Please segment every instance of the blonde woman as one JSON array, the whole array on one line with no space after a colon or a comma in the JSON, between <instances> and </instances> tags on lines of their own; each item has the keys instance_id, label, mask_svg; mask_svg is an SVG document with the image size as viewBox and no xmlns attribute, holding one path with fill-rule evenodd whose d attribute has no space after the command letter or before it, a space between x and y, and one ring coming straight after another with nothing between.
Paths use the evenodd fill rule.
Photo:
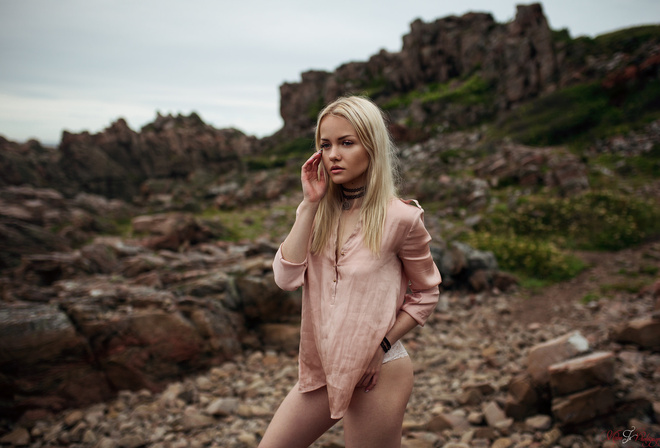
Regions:
<instances>
[{"instance_id":1,"label":"blonde woman","mask_svg":"<svg viewBox=\"0 0 660 448\"><path fill-rule=\"evenodd\" d=\"M301 174L303 197L290 233L280 247L273 264L276 283L285 291L303 287L303 299L298 381L277 410L260 444L261 448L307 447L342 418L346 448L377 448L400 447L403 417L413 384L413 365L400 339L418 324L422 326L437 304L440 275L429 252L430 237L423 223L423 211L415 203L398 199L395 184L395 154L382 111L369 100L362 97L344 97L330 104L318 116L315 139L317 152L304 163Z\"/></svg>"}]
</instances>

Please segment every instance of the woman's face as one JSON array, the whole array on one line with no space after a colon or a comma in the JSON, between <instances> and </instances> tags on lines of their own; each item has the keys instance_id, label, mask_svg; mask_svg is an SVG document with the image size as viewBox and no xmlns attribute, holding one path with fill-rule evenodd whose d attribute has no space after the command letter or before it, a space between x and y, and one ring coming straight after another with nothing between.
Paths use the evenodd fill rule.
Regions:
<instances>
[{"instance_id":1,"label":"woman's face","mask_svg":"<svg viewBox=\"0 0 660 448\"><path fill-rule=\"evenodd\" d=\"M360 141L354 128L346 118L331 115L327 115L320 122L320 140L319 145L322 152L322 158L324 166L334 184L342 185L346 188L357 188L366 185L366 173L369 166L369 156L367 151Z\"/></svg>"}]
</instances>

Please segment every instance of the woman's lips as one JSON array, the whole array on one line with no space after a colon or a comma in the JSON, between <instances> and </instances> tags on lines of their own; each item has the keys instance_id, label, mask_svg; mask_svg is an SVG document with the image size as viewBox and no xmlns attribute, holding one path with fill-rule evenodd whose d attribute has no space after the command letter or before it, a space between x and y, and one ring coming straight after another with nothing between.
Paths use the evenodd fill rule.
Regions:
<instances>
[{"instance_id":1,"label":"woman's lips","mask_svg":"<svg viewBox=\"0 0 660 448\"><path fill-rule=\"evenodd\" d=\"M333 166L332 168L331 166L330 172L333 174L337 174L343 171L344 169L338 166Z\"/></svg>"}]
</instances>

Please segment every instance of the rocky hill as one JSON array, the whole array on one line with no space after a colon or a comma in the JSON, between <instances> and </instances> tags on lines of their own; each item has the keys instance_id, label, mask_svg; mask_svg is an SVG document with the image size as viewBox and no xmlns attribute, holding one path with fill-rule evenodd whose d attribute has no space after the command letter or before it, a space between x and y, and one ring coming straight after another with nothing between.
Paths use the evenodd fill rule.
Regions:
<instances>
[{"instance_id":1,"label":"rocky hill","mask_svg":"<svg viewBox=\"0 0 660 448\"><path fill-rule=\"evenodd\" d=\"M350 62L331 72L303 72L300 82L281 85L282 130L260 140L233 129L214 129L197 116L160 116L136 133L121 118L100 134L64 134L57 148L0 139L0 411L0 442L16 445L133 446L194 444L237 447L253 445L279 397L262 381L264 368L285 391L294 373L300 296L281 292L272 282L271 257L291 224L300 197L299 166L309 154L315 117L324 103L346 93L370 95L388 114L400 154L403 196L421 199L433 241L432 251L444 278L442 302L430 327L410 336L410 349L419 353L421 388L414 400L421 410L407 422L406 445L507 446L607 446L594 428L640 422L657 431L660 397L657 390L660 317L657 313L660 221L660 26L642 27L590 38L571 38L565 30L551 30L539 4L519 6L514 21L502 25L484 13L413 22L399 53L380 52L365 62ZM557 363L566 362L583 385L568 391L537 377L551 367L538 357L552 340ZM580 330L589 344L576 351L561 338ZM594 362L601 380L588 379ZM331 433L323 446L338 446ZM595 361L588 357L595 352L606 352ZM498 321L512 331L497 330Z\"/></svg>"}]
</instances>

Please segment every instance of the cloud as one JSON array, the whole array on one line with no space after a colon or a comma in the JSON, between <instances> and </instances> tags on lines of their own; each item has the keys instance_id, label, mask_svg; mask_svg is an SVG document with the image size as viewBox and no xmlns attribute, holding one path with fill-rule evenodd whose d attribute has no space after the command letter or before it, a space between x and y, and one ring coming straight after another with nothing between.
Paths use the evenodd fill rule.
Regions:
<instances>
[{"instance_id":1,"label":"cloud","mask_svg":"<svg viewBox=\"0 0 660 448\"><path fill-rule=\"evenodd\" d=\"M517 0L468 0L458 3L418 0L399 2L336 0L332 2L242 0L235 2L211 0L21 0L0 2L0 133L12 139L22 140L34 136L46 141L57 141L61 129L99 131L119 117L125 117L132 127L139 127L152 120L157 111L179 113L197 112L206 121L217 127L237 127L250 134L267 135L282 126L279 114L279 86L284 82L298 82L301 73L310 69L333 70L344 62L366 60L381 49L398 51L411 22L418 17L426 21L470 11L490 12L499 23L514 18ZM660 2L652 0L545 0L543 6L552 28L569 28L573 36L613 30L660 16Z\"/></svg>"}]
</instances>

